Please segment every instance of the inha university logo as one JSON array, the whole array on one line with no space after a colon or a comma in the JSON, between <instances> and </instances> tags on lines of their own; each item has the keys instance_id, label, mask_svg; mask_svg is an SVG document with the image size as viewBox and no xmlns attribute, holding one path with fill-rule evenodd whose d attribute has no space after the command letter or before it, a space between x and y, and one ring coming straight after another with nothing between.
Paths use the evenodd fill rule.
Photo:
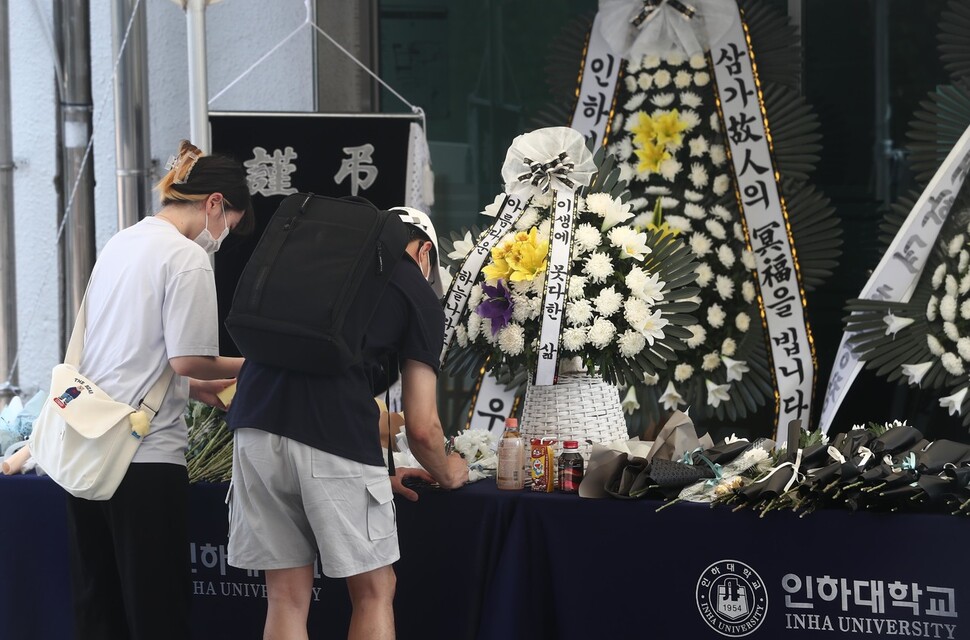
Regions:
<instances>
[{"instance_id":1,"label":"inha university logo","mask_svg":"<svg viewBox=\"0 0 970 640\"><path fill-rule=\"evenodd\" d=\"M748 635L757 629L764 621L768 605L768 599L765 585L760 576L750 567L744 563L734 560L723 560L710 565L701 575L696 586L696 600L699 611L704 620L712 629L725 636L732 637L740 637Z\"/></svg>"}]
</instances>

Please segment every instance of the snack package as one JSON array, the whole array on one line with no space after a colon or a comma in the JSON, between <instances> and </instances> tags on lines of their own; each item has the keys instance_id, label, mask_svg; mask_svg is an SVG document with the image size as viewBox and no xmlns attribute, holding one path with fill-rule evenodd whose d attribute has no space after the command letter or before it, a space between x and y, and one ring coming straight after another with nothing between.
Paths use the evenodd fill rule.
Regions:
<instances>
[{"instance_id":1,"label":"snack package","mask_svg":"<svg viewBox=\"0 0 970 640\"><path fill-rule=\"evenodd\" d=\"M548 492L554 492L557 472L555 464L555 454L554 447L557 440L549 438L532 439L530 449L531 453L530 464L530 469L533 491Z\"/></svg>"}]
</instances>

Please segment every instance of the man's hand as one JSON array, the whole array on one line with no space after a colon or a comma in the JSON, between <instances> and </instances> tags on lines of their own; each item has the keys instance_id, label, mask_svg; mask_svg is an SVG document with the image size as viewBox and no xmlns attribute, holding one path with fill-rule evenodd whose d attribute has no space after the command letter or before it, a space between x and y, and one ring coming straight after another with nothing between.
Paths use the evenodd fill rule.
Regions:
<instances>
[{"instance_id":1,"label":"man's hand","mask_svg":"<svg viewBox=\"0 0 970 640\"><path fill-rule=\"evenodd\" d=\"M405 467L397 467L395 476L390 476L390 480L393 492L401 495L409 501L416 501L420 498L416 492L403 484L404 480L409 479L421 480L430 484L434 482L434 478L426 471L422 469Z\"/></svg>"},{"instance_id":2,"label":"man's hand","mask_svg":"<svg viewBox=\"0 0 970 640\"><path fill-rule=\"evenodd\" d=\"M226 406L216 395L235 382L235 378L214 380L201 380L190 378L189 382L190 388L190 398L194 399L224 411L228 410Z\"/></svg>"},{"instance_id":3,"label":"man's hand","mask_svg":"<svg viewBox=\"0 0 970 640\"><path fill-rule=\"evenodd\" d=\"M439 483L443 488L450 489L456 489L468 482L468 466L466 460L457 453L452 453L446 459L448 473L447 478L439 479Z\"/></svg>"}]
</instances>

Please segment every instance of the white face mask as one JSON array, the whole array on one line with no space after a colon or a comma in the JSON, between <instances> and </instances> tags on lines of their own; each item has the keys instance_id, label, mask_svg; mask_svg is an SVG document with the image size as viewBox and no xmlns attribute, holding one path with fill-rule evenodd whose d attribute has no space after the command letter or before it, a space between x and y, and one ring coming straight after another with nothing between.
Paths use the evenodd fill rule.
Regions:
<instances>
[{"instance_id":1,"label":"white face mask","mask_svg":"<svg viewBox=\"0 0 970 640\"><path fill-rule=\"evenodd\" d=\"M207 228L208 218L206 214L206 228L193 240L199 245L209 254L211 255L218 251L223 240L228 236L229 232L224 202L222 202L222 210L225 227L218 239L214 238Z\"/></svg>"}]
</instances>

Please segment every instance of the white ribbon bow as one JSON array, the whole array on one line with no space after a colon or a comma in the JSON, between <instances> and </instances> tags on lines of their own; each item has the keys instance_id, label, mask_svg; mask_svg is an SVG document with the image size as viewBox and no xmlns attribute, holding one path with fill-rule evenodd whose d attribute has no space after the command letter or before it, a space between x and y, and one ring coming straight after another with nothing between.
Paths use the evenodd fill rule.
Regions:
<instances>
[{"instance_id":1,"label":"white ribbon bow","mask_svg":"<svg viewBox=\"0 0 970 640\"><path fill-rule=\"evenodd\" d=\"M583 135L576 130L566 127L548 127L515 137L509 149L502 170L502 175L507 193L526 198L546 193L550 189L573 191L579 186L589 186L596 169L591 152L587 149Z\"/></svg>"},{"instance_id":2,"label":"white ribbon bow","mask_svg":"<svg viewBox=\"0 0 970 640\"><path fill-rule=\"evenodd\" d=\"M600 31L613 48L614 52L632 61L647 55L664 55L679 52L689 56L702 53L719 40L740 17L735 0L600 0L599 7Z\"/></svg>"}]
</instances>

